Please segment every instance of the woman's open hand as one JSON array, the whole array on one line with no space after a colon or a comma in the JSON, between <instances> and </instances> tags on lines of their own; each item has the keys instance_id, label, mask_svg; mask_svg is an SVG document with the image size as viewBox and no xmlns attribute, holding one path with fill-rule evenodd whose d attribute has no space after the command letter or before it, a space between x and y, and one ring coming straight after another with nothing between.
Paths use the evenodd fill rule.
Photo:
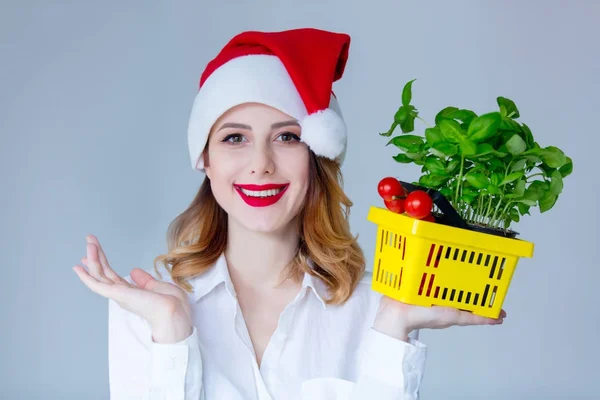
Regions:
<instances>
[{"instance_id":1,"label":"woman's open hand","mask_svg":"<svg viewBox=\"0 0 600 400\"><path fill-rule=\"evenodd\" d=\"M450 307L435 306L427 307L412 305L398 301L387 296L382 296L380 302L379 310L375 321L374 328L381 332L402 340L406 341L410 332L416 329L441 329L453 326L488 325L495 325L502 324L503 320L506 316L506 312L502 310L498 319L483 317L475 314Z\"/></svg>"},{"instance_id":2,"label":"woman's open hand","mask_svg":"<svg viewBox=\"0 0 600 400\"><path fill-rule=\"evenodd\" d=\"M125 309L147 320L151 326L154 341L161 343L176 343L188 337L192 332L192 323L190 307L186 292L178 286L168 282L158 281L142 269L136 268L131 271L132 284L121 277L111 268L97 238L90 234L86 237L87 247L87 256L81 259L82 263L87 266L88 270L78 265L72 268L84 284L92 291L106 298L112 299Z\"/></svg>"}]
</instances>

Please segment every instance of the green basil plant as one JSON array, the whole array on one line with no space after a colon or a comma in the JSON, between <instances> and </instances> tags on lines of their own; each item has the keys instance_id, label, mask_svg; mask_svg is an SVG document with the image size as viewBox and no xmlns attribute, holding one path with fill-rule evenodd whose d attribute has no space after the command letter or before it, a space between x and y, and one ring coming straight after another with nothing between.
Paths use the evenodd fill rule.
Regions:
<instances>
[{"instance_id":1,"label":"green basil plant","mask_svg":"<svg viewBox=\"0 0 600 400\"><path fill-rule=\"evenodd\" d=\"M386 145L395 145L401 152L393 157L398 163L413 163L422 167L422 174L416 184L439 191L448 200L467 223L508 230L512 222L518 222L523 215L530 215L530 207L539 207L542 214L554 206L563 188L563 179L573 172L573 162L562 150L553 146L542 147L536 142L530 129L526 124L517 122L520 114L514 102L506 97L497 97L498 111L478 115L473 111L450 106L439 111L435 118L435 126L429 126L419 115L417 108L411 104L413 79L404 86L402 94L402 104L396 112L390 130L379 134L389 138L399 125L402 131L396 136L392 137ZM423 135L409 134L414 131L415 119L423 121L427 126Z\"/></svg>"}]
</instances>

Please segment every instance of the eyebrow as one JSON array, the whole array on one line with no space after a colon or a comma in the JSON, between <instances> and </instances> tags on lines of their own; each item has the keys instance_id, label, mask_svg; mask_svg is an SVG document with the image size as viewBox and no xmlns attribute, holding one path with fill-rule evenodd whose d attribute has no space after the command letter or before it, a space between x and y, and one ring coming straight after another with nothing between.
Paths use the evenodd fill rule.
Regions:
<instances>
[{"instance_id":1,"label":"eyebrow","mask_svg":"<svg viewBox=\"0 0 600 400\"><path fill-rule=\"evenodd\" d=\"M226 128L231 128L244 129L251 130L252 128L250 125L238 123L224 123L219 129L219 131ZM271 128L274 129L280 128L286 126L299 126L299 123L295 120L287 120L289 121L284 121L275 123L271 125Z\"/></svg>"}]
</instances>

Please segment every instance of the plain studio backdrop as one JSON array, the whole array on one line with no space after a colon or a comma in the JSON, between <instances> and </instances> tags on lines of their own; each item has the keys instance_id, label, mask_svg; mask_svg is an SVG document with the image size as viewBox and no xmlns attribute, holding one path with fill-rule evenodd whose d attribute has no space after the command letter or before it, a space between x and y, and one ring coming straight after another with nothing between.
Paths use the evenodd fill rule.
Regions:
<instances>
[{"instance_id":1,"label":"plain studio backdrop","mask_svg":"<svg viewBox=\"0 0 600 400\"><path fill-rule=\"evenodd\" d=\"M423 118L431 122L436 112L449 105L472 109L479 114L497 110L496 96L512 98L541 146L557 145L574 159L574 168L555 207L545 215L535 212L515 226L521 237L535 243L535 256L519 263L504 307L509 315L501 327L457 327L439 331L421 331L420 339L430 347L421 394L421 399L597 399L600 266L598 262L598 125L600 74L600 4L595 1L265 1L38 1L2 1L0 9L1 254L3 263L0 314L0 399L108 399L107 301L87 289L71 269L85 254L85 234L97 234L115 270L126 276L133 267L151 269L154 257L166 251L166 230L170 222L189 205L204 176L192 170L187 151L186 125L202 68L232 36L243 30L278 30L313 27L348 33L353 37L345 77L334 86L349 126L349 149L343 169L347 192L354 203L350 221L372 268L376 226L366 219L370 205L383 206L376 190L377 182L388 174L410 180L418 178L419 169L394 162L395 152L378 133L387 130L400 103L403 84L413 78L413 101ZM426 127L417 120L417 134Z\"/></svg>"}]
</instances>

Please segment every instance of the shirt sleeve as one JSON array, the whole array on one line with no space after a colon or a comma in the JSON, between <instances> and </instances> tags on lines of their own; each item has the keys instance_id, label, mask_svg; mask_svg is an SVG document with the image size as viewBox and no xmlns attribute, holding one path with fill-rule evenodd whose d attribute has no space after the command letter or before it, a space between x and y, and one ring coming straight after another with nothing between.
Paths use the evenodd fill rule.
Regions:
<instances>
[{"instance_id":1,"label":"shirt sleeve","mask_svg":"<svg viewBox=\"0 0 600 400\"><path fill-rule=\"evenodd\" d=\"M302 398L308 400L365 400L369 399L388 400L418 400L419 390L422 380L427 353L427 348L423 343L411 338L406 342L391 337L371 328L366 336L363 356L359 368L358 378L356 382L351 382L339 379L317 379L306 382L302 389Z\"/></svg>"},{"instance_id":2,"label":"shirt sleeve","mask_svg":"<svg viewBox=\"0 0 600 400\"><path fill-rule=\"evenodd\" d=\"M391 337L371 328L367 336L365 350L360 368L359 377L353 394L350 398L354 400L372 398L373 393L377 393L376 398L390 400L417 400L420 386L422 381L427 353L427 347L417 340L410 338L407 342Z\"/></svg>"},{"instance_id":3,"label":"shirt sleeve","mask_svg":"<svg viewBox=\"0 0 600 400\"><path fill-rule=\"evenodd\" d=\"M203 399L202 382L202 366L197 330L195 326L191 335L180 342L171 344L164 344L153 342L150 325L142 318L121 308L117 303L109 298L108 350L110 400L196 400Z\"/></svg>"}]
</instances>

